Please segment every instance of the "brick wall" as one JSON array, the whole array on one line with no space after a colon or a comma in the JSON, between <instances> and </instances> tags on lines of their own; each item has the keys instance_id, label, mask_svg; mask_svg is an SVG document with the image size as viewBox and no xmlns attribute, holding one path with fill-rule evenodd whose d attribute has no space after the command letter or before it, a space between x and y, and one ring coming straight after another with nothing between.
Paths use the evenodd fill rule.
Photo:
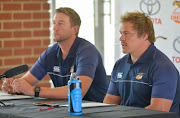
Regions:
<instances>
[{"instance_id":1,"label":"brick wall","mask_svg":"<svg viewBox=\"0 0 180 118\"><path fill-rule=\"evenodd\" d=\"M4 73L5 70L24 64L26 64L31 68L32 66L36 61L40 55L48 46L50 42L49 35L50 35L49 26L50 25L49 21L50 17L49 10L49 5L46 0L0 0L0 74ZM38 86L50 87L49 80L49 76L46 76L44 80L39 83ZM24 73L17 76L14 78L21 77ZM0 80L0 88L2 84L2 80Z\"/></svg>"}]
</instances>

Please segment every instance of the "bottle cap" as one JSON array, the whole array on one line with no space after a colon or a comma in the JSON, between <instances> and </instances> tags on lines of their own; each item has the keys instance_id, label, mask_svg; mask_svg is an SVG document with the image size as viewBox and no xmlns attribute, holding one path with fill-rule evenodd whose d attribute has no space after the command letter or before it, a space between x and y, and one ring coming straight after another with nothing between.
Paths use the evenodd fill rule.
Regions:
<instances>
[{"instance_id":1,"label":"bottle cap","mask_svg":"<svg viewBox=\"0 0 180 118\"><path fill-rule=\"evenodd\" d=\"M72 74L71 72L70 80L79 80L79 78L75 75L77 74L73 72Z\"/></svg>"}]
</instances>

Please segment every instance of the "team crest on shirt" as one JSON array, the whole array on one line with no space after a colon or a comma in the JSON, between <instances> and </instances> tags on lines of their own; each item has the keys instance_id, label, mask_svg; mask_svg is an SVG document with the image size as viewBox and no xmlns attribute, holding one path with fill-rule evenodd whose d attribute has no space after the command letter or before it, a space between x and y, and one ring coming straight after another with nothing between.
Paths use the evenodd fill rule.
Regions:
<instances>
[{"instance_id":1,"label":"team crest on shirt","mask_svg":"<svg viewBox=\"0 0 180 118\"><path fill-rule=\"evenodd\" d=\"M124 74L122 72L118 72L117 74L117 78L122 78L122 74Z\"/></svg>"},{"instance_id":2,"label":"team crest on shirt","mask_svg":"<svg viewBox=\"0 0 180 118\"><path fill-rule=\"evenodd\" d=\"M60 67L58 66L54 66L53 69L54 72L60 72Z\"/></svg>"},{"instance_id":3,"label":"team crest on shirt","mask_svg":"<svg viewBox=\"0 0 180 118\"><path fill-rule=\"evenodd\" d=\"M138 80L142 79L143 75L147 73L145 73L139 72L141 73L137 73L136 79Z\"/></svg>"}]
</instances>

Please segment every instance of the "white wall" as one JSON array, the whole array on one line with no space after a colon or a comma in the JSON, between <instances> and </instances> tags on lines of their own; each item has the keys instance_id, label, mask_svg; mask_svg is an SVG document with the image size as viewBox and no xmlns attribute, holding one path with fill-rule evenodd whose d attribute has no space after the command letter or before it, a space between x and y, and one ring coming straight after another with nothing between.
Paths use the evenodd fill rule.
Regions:
<instances>
[{"instance_id":1,"label":"white wall","mask_svg":"<svg viewBox=\"0 0 180 118\"><path fill-rule=\"evenodd\" d=\"M69 7L75 10L79 15L81 19L81 24L78 36L87 40L94 44L94 13L93 0L56 0L56 4L55 6L56 8L63 7Z\"/></svg>"}]
</instances>

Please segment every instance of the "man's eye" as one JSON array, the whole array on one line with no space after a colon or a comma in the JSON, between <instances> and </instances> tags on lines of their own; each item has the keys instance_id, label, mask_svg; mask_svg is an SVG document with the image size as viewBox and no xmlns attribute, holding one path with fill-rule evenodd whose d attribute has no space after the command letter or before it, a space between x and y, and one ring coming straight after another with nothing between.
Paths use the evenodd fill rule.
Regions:
<instances>
[{"instance_id":1,"label":"man's eye","mask_svg":"<svg viewBox=\"0 0 180 118\"><path fill-rule=\"evenodd\" d=\"M123 33L127 36L130 34L128 33Z\"/></svg>"},{"instance_id":2,"label":"man's eye","mask_svg":"<svg viewBox=\"0 0 180 118\"><path fill-rule=\"evenodd\" d=\"M60 26L61 25L65 24L63 22L59 22Z\"/></svg>"}]
</instances>

